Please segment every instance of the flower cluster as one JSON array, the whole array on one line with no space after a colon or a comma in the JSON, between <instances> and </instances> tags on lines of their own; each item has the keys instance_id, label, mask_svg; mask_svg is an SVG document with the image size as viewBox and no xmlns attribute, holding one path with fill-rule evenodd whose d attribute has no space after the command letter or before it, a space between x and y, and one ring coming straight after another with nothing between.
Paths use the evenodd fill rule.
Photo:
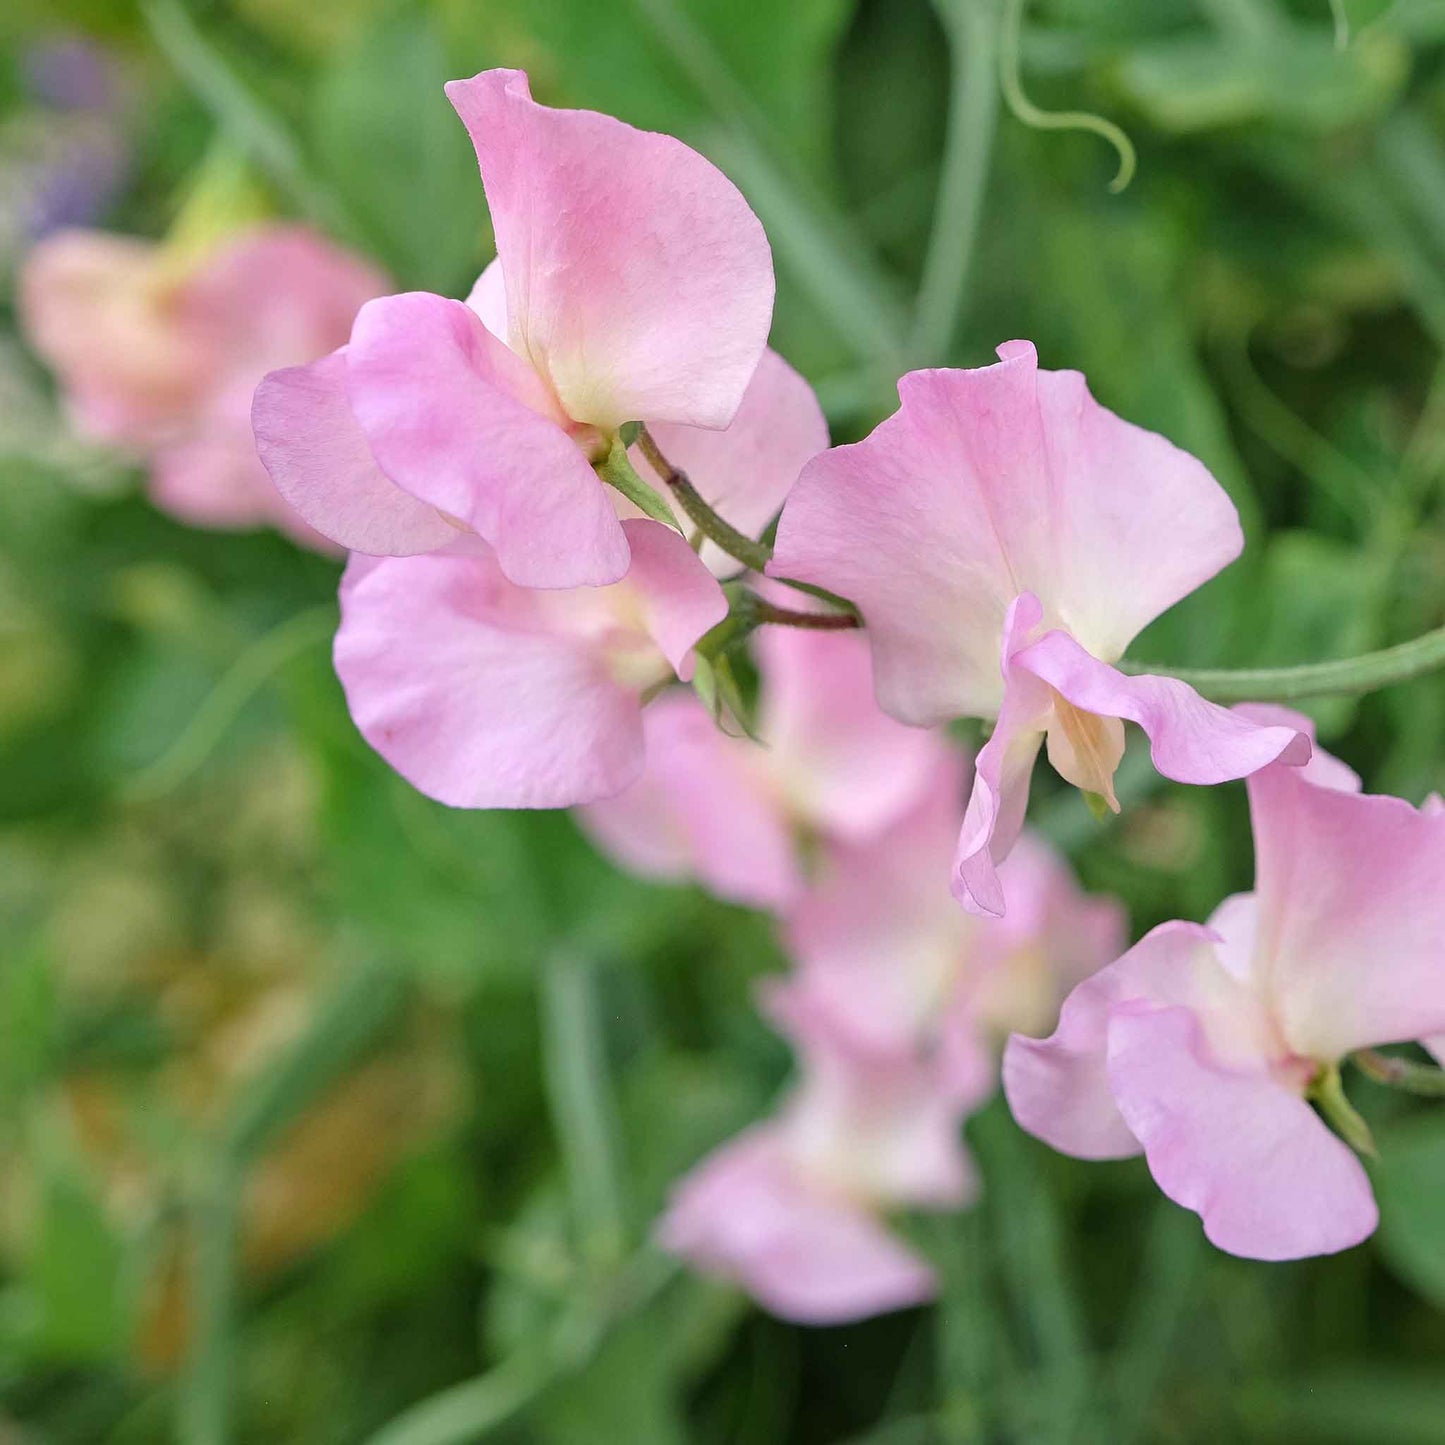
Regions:
<instances>
[{"instance_id":1,"label":"flower cluster","mask_svg":"<svg viewBox=\"0 0 1445 1445\"><path fill-rule=\"evenodd\" d=\"M1351 1145L1369 1144L1338 1083L1341 1059L1382 1042L1445 1045L1445 809L1367 795L1291 712L1217 706L1179 679L1119 666L1140 630L1232 562L1244 544L1234 505L1200 461L1101 407L1078 372L1043 370L1029 341L1007 341L994 365L904 375L896 412L859 443L833 447L813 391L767 344L773 301L772 257L760 223L728 179L680 142L598 114L537 105L521 72L494 69L446 88L474 144L498 251L465 301L419 292L379 297L375 277L295 233L257 235L179 289L144 250L65 237L34 264L26 291L32 331L91 428L151 448L159 495L205 519L198 485L236 452L233 423L258 355L274 361L251 406L256 451L281 497L320 535L349 551L334 658L354 720L371 745L420 790L454 807L573 807L598 846L645 876L693 879L723 898L773 912L793 970L763 1000L801 1066L777 1113L707 1159L679 1188L661 1228L666 1244L798 1320L841 1320L928 1297L931 1269L885 1221L891 1210L960 1206L976 1188L960 1128L999 1077L1024 1128L1088 1159L1142 1153L1165 1194L1202 1214L1209 1238L1234 1253L1274 1259L1343 1248L1373 1228L1375 1203ZM1023 827L1037 752L1098 808L1113 808L1127 722L1143 730L1159 774L1198 786L1247 778L1256 838L1258 889L1224 903L1209 924L1166 923L1127 951L1118 908L1080 894L1062 862ZM991 729L970 768L943 728L961 717Z\"/></svg>"}]
</instances>

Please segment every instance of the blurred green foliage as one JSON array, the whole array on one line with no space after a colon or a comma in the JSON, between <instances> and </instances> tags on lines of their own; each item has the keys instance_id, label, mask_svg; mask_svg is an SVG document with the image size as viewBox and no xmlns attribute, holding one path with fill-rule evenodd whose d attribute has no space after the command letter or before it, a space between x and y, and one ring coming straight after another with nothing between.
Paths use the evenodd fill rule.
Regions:
<instances>
[{"instance_id":1,"label":"blurred green foliage","mask_svg":"<svg viewBox=\"0 0 1445 1445\"><path fill-rule=\"evenodd\" d=\"M916 1226L948 1285L939 1307L835 1331L790 1329L656 1256L647 1235L671 1180L766 1106L788 1062L750 1007L752 982L782 964L766 924L684 888L651 888L614 873L561 815L451 813L410 791L353 734L325 650L337 567L272 537L189 533L145 506L123 464L70 442L5 306L0 391L0 1438L19 1441L435 1445L479 1439L594 1445L951 1442L1445 1442L1445 1112L1357 1088L1382 1147L1379 1241L1340 1258L1263 1267L1209 1253L1193 1219L1158 1199L1140 1165L1076 1165L1018 1135L997 1105L969 1127L989 1187L972 1214ZM1339 48L1326 0L1036 0L1026 15L1020 70L1036 104L1096 110L1125 126L1141 153L1138 177L1121 197L1105 190L1115 160L1096 136L1029 130L998 113L976 237L934 208L969 5L997 37L996 0L412 0L16 1L5 8L1 149L27 103L19 78L26 44L64 27L112 44L132 75L133 177L105 224L159 234L216 135L241 148L277 210L306 216L378 259L400 287L464 292L491 250L473 161L440 84L495 64L527 67L539 99L596 107L685 137L732 173L769 226L780 270L775 344L816 382L841 441L877 422L904 365L985 363L998 340L1030 335L1049 364L1083 368L1101 400L1204 457L1238 502L1251 541L1245 559L1150 630L1135 655L1186 666L1322 659L1402 639L1445 622L1445 2L1345 0L1349 43ZM1124 896L1138 932L1167 916L1201 917L1251 874L1242 789L1169 790L1137 774L1130 808L1101 825L1040 778L1040 814L1091 886ZM1323 738L1378 787L1417 799L1445 783L1445 678L1317 708ZM944 347L920 355L912 302L928 256L966 273Z\"/></svg>"}]
</instances>

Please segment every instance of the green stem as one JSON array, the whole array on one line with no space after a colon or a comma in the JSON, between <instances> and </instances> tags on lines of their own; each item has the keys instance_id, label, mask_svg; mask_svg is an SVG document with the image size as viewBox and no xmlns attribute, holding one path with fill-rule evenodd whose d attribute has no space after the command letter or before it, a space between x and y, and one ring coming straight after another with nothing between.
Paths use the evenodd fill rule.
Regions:
<instances>
[{"instance_id":1,"label":"green stem","mask_svg":"<svg viewBox=\"0 0 1445 1445\"><path fill-rule=\"evenodd\" d=\"M1349 1146L1361 1154L1372 1159L1378 1158L1378 1151L1368 1126L1346 1096L1338 1066L1333 1064L1322 1070L1310 1088L1309 1097L1316 1104L1326 1120Z\"/></svg>"},{"instance_id":2,"label":"green stem","mask_svg":"<svg viewBox=\"0 0 1445 1445\"><path fill-rule=\"evenodd\" d=\"M1019 67L1020 34L1025 0L1007 0L1000 49L1000 84L1003 96L1011 112L1019 122L1033 129L1067 130L1087 130L1100 136L1113 146L1119 157L1118 169L1108 188L1117 194L1128 185L1136 169L1137 157L1132 141L1120 127L1103 117L1089 112L1071 111L1049 112L1035 105L1024 92Z\"/></svg>"},{"instance_id":3,"label":"green stem","mask_svg":"<svg viewBox=\"0 0 1445 1445\"><path fill-rule=\"evenodd\" d=\"M1355 1064L1366 1076L1383 1085L1426 1097L1445 1098L1445 1070L1369 1049L1362 1049L1351 1055Z\"/></svg>"},{"instance_id":4,"label":"green stem","mask_svg":"<svg viewBox=\"0 0 1445 1445\"><path fill-rule=\"evenodd\" d=\"M949 37L953 75L944 158L914 322L913 351L922 364L934 365L947 353L958 322L978 232L996 125L998 49L997 0L935 0L935 7Z\"/></svg>"},{"instance_id":5,"label":"green stem","mask_svg":"<svg viewBox=\"0 0 1445 1445\"><path fill-rule=\"evenodd\" d=\"M1338 660L1283 668L1231 670L1181 670L1152 667L1136 663L1122 663L1120 669L1130 674L1157 673L1178 678L1215 702L1268 701L1287 702L1309 697L1363 693L1410 680L1445 666L1445 626L1411 640L1388 648Z\"/></svg>"},{"instance_id":6,"label":"green stem","mask_svg":"<svg viewBox=\"0 0 1445 1445\"><path fill-rule=\"evenodd\" d=\"M676 498L682 509L703 534L730 556L752 571L762 572L771 558L771 549L762 543L747 537L718 515L696 490L685 473L671 464L663 454L645 426L640 427L636 439L637 446L659 477Z\"/></svg>"},{"instance_id":7,"label":"green stem","mask_svg":"<svg viewBox=\"0 0 1445 1445\"><path fill-rule=\"evenodd\" d=\"M746 606L754 625L784 625L808 630L833 631L857 629L862 626L860 617L854 612L819 613L802 611L775 606L754 596Z\"/></svg>"}]
</instances>

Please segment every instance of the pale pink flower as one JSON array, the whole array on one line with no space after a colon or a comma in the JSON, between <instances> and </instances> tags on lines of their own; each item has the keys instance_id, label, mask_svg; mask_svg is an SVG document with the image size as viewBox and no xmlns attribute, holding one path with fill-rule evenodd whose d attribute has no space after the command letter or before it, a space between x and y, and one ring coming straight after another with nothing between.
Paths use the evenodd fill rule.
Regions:
<instances>
[{"instance_id":1,"label":"pale pink flower","mask_svg":"<svg viewBox=\"0 0 1445 1445\"><path fill-rule=\"evenodd\" d=\"M1049 1039L1011 1038L1004 1062L1005 1093L1020 1124L1060 1150L1084 1158L1116 1158L1143 1152L1155 1179L1170 1198L1202 1215L1206 1235L1221 1249L1252 1258L1283 1259L1338 1251L1370 1235L1378 1218L1365 1169L1307 1102L1314 1082L1356 1048L1420 1039L1445 1027L1445 818L1392 797L1355 793L1349 771L1337 765L1323 773L1272 765L1249 779L1256 854L1256 891L1225 900L1206 927L1176 921L1156 928L1115 963L1080 984L1065 1003L1056 1032Z\"/></svg>"},{"instance_id":2,"label":"pale pink flower","mask_svg":"<svg viewBox=\"0 0 1445 1445\"><path fill-rule=\"evenodd\" d=\"M950 753L943 738L896 723L879 710L873 696L868 647L858 635L767 626L755 638L761 687L757 723L760 743L723 734L698 699L681 694L660 698L646 713L647 763L643 774L627 792L581 811L580 820L599 846L626 867L647 877L696 879L721 898L770 910L785 907L804 885L804 852L824 838L864 839L884 829L930 785Z\"/></svg>"},{"instance_id":3,"label":"pale pink flower","mask_svg":"<svg viewBox=\"0 0 1445 1445\"><path fill-rule=\"evenodd\" d=\"M886 1227L885 1214L898 1208L952 1209L971 1200L977 1183L961 1140L962 1109L938 1087L932 1066L908 1054L871 1053L833 1035L823 1023L800 1010L780 1014L779 1021L799 1050L802 1077L773 1119L753 1127L708 1157L678 1185L658 1231L662 1244L708 1273L735 1280L774 1314L807 1324L839 1323L922 1303L937 1291L932 1268Z\"/></svg>"},{"instance_id":4,"label":"pale pink flower","mask_svg":"<svg viewBox=\"0 0 1445 1445\"><path fill-rule=\"evenodd\" d=\"M537 106L520 71L492 70L446 87L476 149L499 252L466 303L418 291L379 299L361 310L347 346L319 366L273 374L258 391L253 414L258 448L279 489L316 528L356 552L402 556L436 549L460 527L490 542L504 576L523 586L562 587L616 583L628 569L627 540L609 492L592 468L626 421L724 429L734 419L764 352L773 301L771 255L761 226L736 188L706 160L672 137L643 132L602 114Z\"/></svg>"},{"instance_id":5,"label":"pale pink flower","mask_svg":"<svg viewBox=\"0 0 1445 1445\"><path fill-rule=\"evenodd\" d=\"M1255 724L1208 702L1175 678L1126 675L1111 666L1145 625L1236 557L1243 542L1234 506L1203 465L1160 437L1131 425L1096 404L1079 373L1040 371L1032 344L1018 340L999 347L1000 363L981 369L912 372L899 382L901 408L862 442L829 450L806 466L783 510L771 572L826 587L856 603L868 625L879 703L896 718L925 727L962 715L995 720L994 732L977 759L974 789L955 859L954 892L972 910L998 915L1004 906L995 870L1021 828L1035 753L1047 738L1050 761L1067 780L1115 805L1112 778L1123 749L1126 718L1144 728L1159 772L1179 781L1207 784L1245 776L1277 758L1303 763L1309 743L1290 729Z\"/></svg>"},{"instance_id":6,"label":"pale pink flower","mask_svg":"<svg viewBox=\"0 0 1445 1445\"><path fill-rule=\"evenodd\" d=\"M1010 1032L1045 1033L1053 1027L1061 1001L1073 985L1119 954L1126 939L1124 912L1115 901L1082 893L1066 864L1043 839L1026 832L999 872L1009 911L1004 919L978 919L956 907L945 880L963 809L964 769L956 761L936 770L930 784L889 828L862 842L835 842L825 850L817 880L787 915L783 941L797 970L777 991L825 1017L831 1030L863 1049L932 1051L938 1058L943 1085L971 1107L994 1090L1001 1044Z\"/></svg>"},{"instance_id":7,"label":"pale pink flower","mask_svg":"<svg viewBox=\"0 0 1445 1445\"><path fill-rule=\"evenodd\" d=\"M23 325L37 352L58 374L73 421L82 434L124 447L148 464L153 502L188 524L217 528L245 528L268 522L313 545L321 540L280 497L257 457L250 424L251 393L268 370L321 357L345 340L359 307L385 289L383 278L369 265L301 226L252 227L196 254L131 237L84 231L60 232L38 245L28 256L18 287Z\"/></svg>"},{"instance_id":8,"label":"pale pink flower","mask_svg":"<svg viewBox=\"0 0 1445 1445\"><path fill-rule=\"evenodd\" d=\"M342 622L335 641L335 664L357 727L376 750L418 789L451 806L551 808L585 802L619 792L636 779L643 765L643 699L672 678L691 676L695 642L727 614L721 587L678 533L659 522L643 519L622 523L632 562L623 580L608 587L540 590L521 588L504 577L495 553L477 538L460 538L443 552L407 558L352 557L341 588Z\"/></svg>"}]
</instances>

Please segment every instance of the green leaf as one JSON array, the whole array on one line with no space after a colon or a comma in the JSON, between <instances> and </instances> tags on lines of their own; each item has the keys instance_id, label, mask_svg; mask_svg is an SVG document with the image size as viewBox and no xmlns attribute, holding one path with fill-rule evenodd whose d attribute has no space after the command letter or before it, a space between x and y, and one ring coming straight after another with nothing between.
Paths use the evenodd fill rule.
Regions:
<instances>
[{"instance_id":1,"label":"green leaf","mask_svg":"<svg viewBox=\"0 0 1445 1445\"><path fill-rule=\"evenodd\" d=\"M467 291L489 249L483 195L467 133L446 98L443 85L457 73L428 14L407 12L383 19L334 60L317 78L312 119L313 144L320 170L347 205L400 285L452 294Z\"/></svg>"}]
</instances>

